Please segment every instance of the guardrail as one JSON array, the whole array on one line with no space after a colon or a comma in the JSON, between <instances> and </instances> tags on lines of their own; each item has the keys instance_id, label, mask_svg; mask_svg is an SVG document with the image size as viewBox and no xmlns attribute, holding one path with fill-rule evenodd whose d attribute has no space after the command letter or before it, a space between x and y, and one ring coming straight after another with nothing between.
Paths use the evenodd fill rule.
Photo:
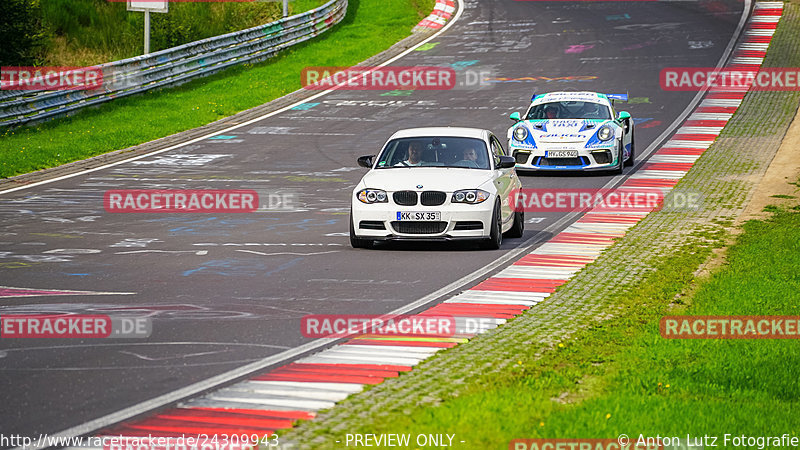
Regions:
<instances>
[{"instance_id":1,"label":"guardrail","mask_svg":"<svg viewBox=\"0 0 800 450\"><path fill-rule=\"evenodd\" d=\"M319 8L263 25L244 30L189 43L176 47L141 56L103 64L93 67L102 71L103 83L97 90L0 90L0 127L20 125L66 115L76 110L153 89L181 84L192 79L210 75L233 65L257 62L268 58L281 50L316 36L340 22L347 11L347 0L332 0Z\"/></svg>"}]
</instances>

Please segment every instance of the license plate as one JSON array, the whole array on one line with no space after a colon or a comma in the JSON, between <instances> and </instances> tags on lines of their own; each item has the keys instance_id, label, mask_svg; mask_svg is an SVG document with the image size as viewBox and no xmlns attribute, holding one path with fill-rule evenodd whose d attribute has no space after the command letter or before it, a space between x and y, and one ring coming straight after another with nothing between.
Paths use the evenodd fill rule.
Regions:
<instances>
[{"instance_id":1,"label":"license plate","mask_svg":"<svg viewBox=\"0 0 800 450\"><path fill-rule=\"evenodd\" d=\"M402 212L398 211L396 216L398 221L441 221L441 212Z\"/></svg>"},{"instance_id":2,"label":"license plate","mask_svg":"<svg viewBox=\"0 0 800 450\"><path fill-rule=\"evenodd\" d=\"M551 158L574 158L578 157L578 150L552 150L546 152L546 157Z\"/></svg>"}]
</instances>

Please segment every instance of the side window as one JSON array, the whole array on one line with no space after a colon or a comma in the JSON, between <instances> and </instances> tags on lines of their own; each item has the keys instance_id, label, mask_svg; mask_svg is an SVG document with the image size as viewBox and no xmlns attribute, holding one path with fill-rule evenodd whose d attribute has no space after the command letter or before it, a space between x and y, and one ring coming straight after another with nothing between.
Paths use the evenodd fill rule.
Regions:
<instances>
[{"instance_id":1,"label":"side window","mask_svg":"<svg viewBox=\"0 0 800 450\"><path fill-rule=\"evenodd\" d=\"M494 162L495 168L500 162L500 156L505 154L503 149L496 138L497 137L491 136L490 140L491 146L491 151Z\"/></svg>"},{"instance_id":2,"label":"side window","mask_svg":"<svg viewBox=\"0 0 800 450\"><path fill-rule=\"evenodd\" d=\"M498 155L507 155L507 154L499 140L494 136L492 136L491 140L493 148L493 153L495 153Z\"/></svg>"}]
</instances>

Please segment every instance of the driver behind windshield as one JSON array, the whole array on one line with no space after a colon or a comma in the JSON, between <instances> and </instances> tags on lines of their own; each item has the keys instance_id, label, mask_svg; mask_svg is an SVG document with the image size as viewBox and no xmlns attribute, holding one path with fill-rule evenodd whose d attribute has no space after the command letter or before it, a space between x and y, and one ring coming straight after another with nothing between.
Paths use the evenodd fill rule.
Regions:
<instances>
[{"instance_id":1,"label":"driver behind windshield","mask_svg":"<svg viewBox=\"0 0 800 450\"><path fill-rule=\"evenodd\" d=\"M408 150L408 155L407 159L396 164L396 166L419 166L423 164L421 159L423 150L421 142L417 141L413 141L409 143Z\"/></svg>"},{"instance_id":2,"label":"driver behind windshield","mask_svg":"<svg viewBox=\"0 0 800 450\"><path fill-rule=\"evenodd\" d=\"M464 149L462 160L469 161L477 161L477 152L475 148L471 147Z\"/></svg>"}]
</instances>

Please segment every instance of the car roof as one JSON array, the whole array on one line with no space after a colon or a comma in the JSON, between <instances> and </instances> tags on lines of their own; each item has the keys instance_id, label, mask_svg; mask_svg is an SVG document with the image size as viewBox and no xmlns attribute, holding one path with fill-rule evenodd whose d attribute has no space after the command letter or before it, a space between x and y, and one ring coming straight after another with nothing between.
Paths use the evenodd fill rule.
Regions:
<instances>
[{"instance_id":1,"label":"car roof","mask_svg":"<svg viewBox=\"0 0 800 450\"><path fill-rule=\"evenodd\" d=\"M432 137L439 136L475 138L484 140L490 132L484 129L463 127L421 127L419 128L400 129L392 135L390 139L406 138L413 137Z\"/></svg>"},{"instance_id":2,"label":"car roof","mask_svg":"<svg viewBox=\"0 0 800 450\"><path fill-rule=\"evenodd\" d=\"M560 92L554 92L538 95L533 98L531 103L534 104L563 101L586 101L610 105L610 102L605 94L595 92L585 91L579 92L564 91Z\"/></svg>"}]
</instances>

